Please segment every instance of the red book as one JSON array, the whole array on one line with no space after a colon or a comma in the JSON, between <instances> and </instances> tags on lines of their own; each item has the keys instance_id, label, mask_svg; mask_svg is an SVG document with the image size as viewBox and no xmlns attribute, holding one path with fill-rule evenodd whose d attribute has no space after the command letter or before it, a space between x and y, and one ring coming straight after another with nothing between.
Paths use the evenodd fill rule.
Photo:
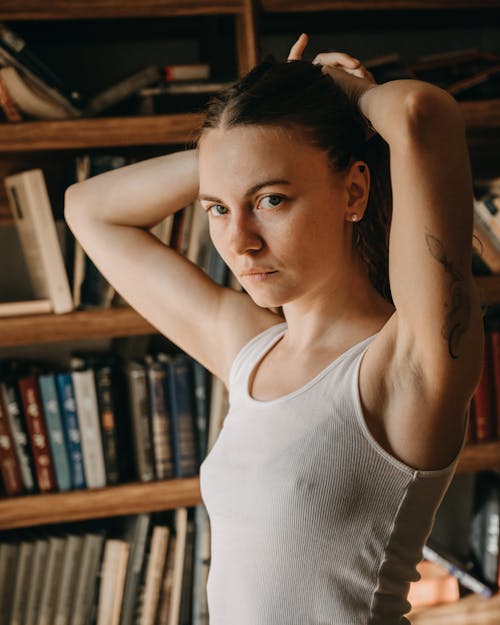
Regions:
<instances>
[{"instance_id":1,"label":"red book","mask_svg":"<svg viewBox=\"0 0 500 625\"><path fill-rule=\"evenodd\" d=\"M18 383L32 452L37 476L38 485L41 492L49 492L56 491L56 484L53 464L49 449L49 445L46 427L43 415L42 406L38 390L37 379L35 375L31 375L25 377L19 378Z\"/></svg>"},{"instance_id":2,"label":"red book","mask_svg":"<svg viewBox=\"0 0 500 625\"><path fill-rule=\"evenodd\" d=\"M478 443L495 440L496 436L496 428L494 419L496 402L494 390L493 373L491 349L490 330L486 328L485 332L484 355L483 368L480 380L474 396L475 405L476 427L476 439Z\"/></svg>"},{"instance_id":3,"label":"red book","mask_svg":"<svg viewBox=\"0 0 500 625\"><path fill-rule=\"evenodd\" d=\"M490 333L493 377L493 382L495 394L495 409L494 413L495 421L495 429L494 433L497 439L500 440L500 328L493 328Z\"/></svg>"},{"instance_id":4,"label":"red book","mask_svg":"<svg viewBox=\"0 0 500 625\"><path fill-rule=\"evenodd\" d=\"M24 491L19 461L15 450L12 432L8 421L7 410L2 397L0 395L0 470L5 490L6 496L14 496L20 494Z\"/></svg>"}]
</instances>

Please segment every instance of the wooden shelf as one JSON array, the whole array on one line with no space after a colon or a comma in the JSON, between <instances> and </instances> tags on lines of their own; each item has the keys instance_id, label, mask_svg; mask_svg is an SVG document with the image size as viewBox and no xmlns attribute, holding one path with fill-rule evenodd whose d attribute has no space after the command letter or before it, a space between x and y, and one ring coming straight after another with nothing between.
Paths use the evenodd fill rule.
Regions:
<instances>
[{"instance_id":1,"label":"wooden shelf","mask_svg":"<svg viewBox=\"0 0 500 625\"><path fill-rule=\"evenodd\" d=\"M184 113L180 114L128 117L91 118L53 121L31 121L16 123L2 123L0 135L0 152L16 152L120 146L182 144L192 140L204 116L199 113Z\"/></svg>"},{"instance_id":2,"label":"wooden shelf","mask_svg":"<svg viewBox=\"0 0 500 625\"><path fill-rule=\"evenodd\" d=\"M458 474L468 473L489 470L500 470L500 441L466 445L459 460L456 473Z\"/></svg>"},{"instance_id":3,"label":"wooden shelf","mask_svg":"<svg viewBox=\"0 0 500 625\"><path fill-rule=\"evenodd\" d=\"M412 625L498 625L500 622L500 592L489 599L475 593L471 593L456 602L428 608L416 608L406 615Z\"/></svg>"},{"instance_id":4,"label":"wooden shelf","mask_svg":"<svg viewBox=\"0 0 500 625\"><path fill-rule=\"evenodd\" d=\"M99 338L151 334L159 331L131 308L110 308L112 309L75 311L67 314L47 314L2 318L0 325L0 347L6 347L44 343L89 338Z\"/></svg>"},{"instance_id":5,"label":"wooden shelf","mask_svg":"<svg viewBox=\"0 0 500 625\"><path fill-rule=\"evenodd\" d=\"M272 12L308 12L342 10L391 10L424 9L444 10L490 8L499 8L499 0L374 0L260 0L260 4L265 11Z\"/></svg>"},{"instance_id":6,"label":"wooden shelf","mask_svg":"<svg viewBox=\"0 0 500 625\"><path fill-rule=\"evenodd\" d=\"M90 519L174 509L181 506L191 507L202 503L198 476L194 477L144 483L140 482L89 490L78 490L62 493L31 495L0 500L0 530L6 529L85 520Z\"/></svg>"},{"instance_id":7,"label":"wooden shelf","mask_svg":"<svg viewBox=\"0 0 500 625\"><path fill-rule=\"evenodd\" d=\"M123 146L183 144L192 140L204 117L204 113L185 113L181 114L128 117L93 118L53 121L33 121L1 124L0 143L0 152L6 153L49 150L70 149ZM490 128L500 128L500 99L473 102L460 102L467 129Z\"/></svg>"},{"instance_id":8,"label":"wooden shelf","mask_svg":"<svg viewBox=\"0 0 500 625\"><path fill-rule=\"evenodd\" d=\"M9 20L72 19L95 18L144 17L179 16L219 14L234 14L239 13L243 10L244 0L2 0L0 10L0 20Z\"/></svg>"}]
</instances>

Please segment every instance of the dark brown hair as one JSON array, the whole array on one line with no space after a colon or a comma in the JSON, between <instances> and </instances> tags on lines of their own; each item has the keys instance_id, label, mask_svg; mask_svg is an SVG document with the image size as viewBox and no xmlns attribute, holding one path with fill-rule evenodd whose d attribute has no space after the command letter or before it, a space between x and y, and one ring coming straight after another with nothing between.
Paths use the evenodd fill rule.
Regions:
<instances>
[{"instance_id":1,"label":"dark brown hair","mask_svg":"<svg viewBox=\"0 0 500 625\"><path fill-rule=\"evenodd\" d=\"M392 304L388 272L388 249L389 231L392 212L392 192L390 183L389 152L388 145L378 133L366 140L366 125L359 111L339 86L330 76L323 74L320 67L305 61L280 62L270 55L239 81L210 100L198 138L208 129L244 125L269 125L282 127L297 131L311 144L325 151L334 171L344 171L356 160L366 161L370 169L371 181L367 206L362 220L353 223L353 243L366 266L370 280L379 293Z\"/></svg>"}]
</instances>

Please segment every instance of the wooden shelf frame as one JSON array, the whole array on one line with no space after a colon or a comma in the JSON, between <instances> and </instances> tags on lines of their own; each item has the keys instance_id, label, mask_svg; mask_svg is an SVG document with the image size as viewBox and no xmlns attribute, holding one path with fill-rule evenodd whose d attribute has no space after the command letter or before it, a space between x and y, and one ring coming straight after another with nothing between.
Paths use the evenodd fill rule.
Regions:
<instances>
[{"instance_id":1,"label":"wooden shelf frame","mask_svg":"<svg viewBox=\"0 0 500 625\"><path fill-rule=\"evenodd\" d=\"M260 0L259 3L264 11L277 13L281 12L307 12L361 10L381 11L390 10L452 10L459 9L468 10L483 8L500 8L498 0L375 0L321 0Z\"/></svg>"},{"instance_id":2,"label":"wooden shelf frame","mask_svg":"<svg viewBox=\"0 0 500 625\"><path fill-rule=\"evenodd\" d=\"M60 493L40 494L0 499L0 530L77 521L148 512L170 510L182 506L191 507L202 503L199 481L199 476L187 478L180 478L162 481L146 482L137 482L98 489L78 490Z\"/></svg>"}]
</instances>

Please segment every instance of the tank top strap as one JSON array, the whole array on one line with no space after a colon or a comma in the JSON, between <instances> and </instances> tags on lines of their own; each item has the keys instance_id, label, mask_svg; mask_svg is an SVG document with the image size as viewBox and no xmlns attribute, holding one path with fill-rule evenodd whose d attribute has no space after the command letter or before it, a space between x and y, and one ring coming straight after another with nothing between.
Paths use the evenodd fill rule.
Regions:
<instances>
[{"instance_id":1,"label":"tank top strap","mask_svg":"<svg viewBox=\"0 0 500 625\"><path fill-rule=\"evenodd\" d=\"M283 321L270 327L255 336L241 348L232 363L229 376L229 394L233 390L246 379L246 375L251 371L259 359L284 333L287 327L287 322Z\"/></svg>"}]
</instances>

